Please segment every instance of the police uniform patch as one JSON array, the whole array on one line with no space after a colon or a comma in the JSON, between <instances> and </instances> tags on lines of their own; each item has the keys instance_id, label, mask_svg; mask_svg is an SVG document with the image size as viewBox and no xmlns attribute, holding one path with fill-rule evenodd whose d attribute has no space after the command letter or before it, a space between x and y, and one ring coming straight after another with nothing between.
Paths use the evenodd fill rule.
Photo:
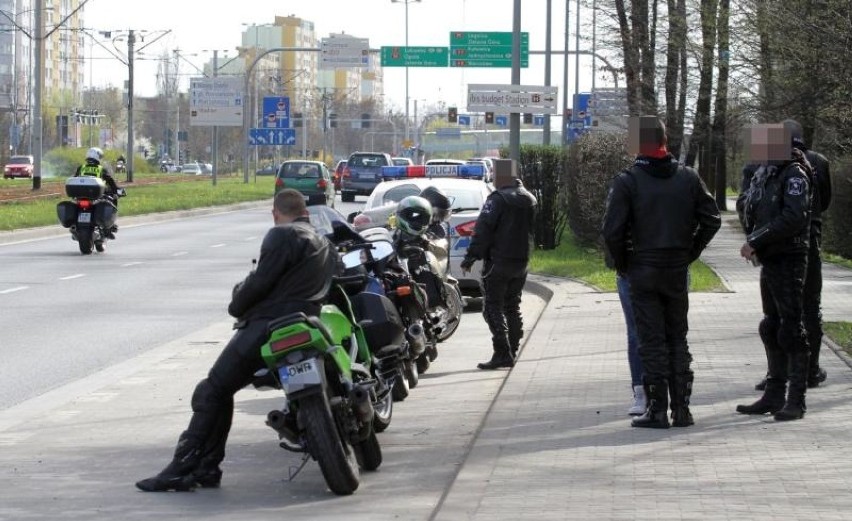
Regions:
<instances>
[{"instance_id":1,"label":"police uniform patch","mask_svg":"<svg viewBox=\"0 0 852 521\"><path fill-rule=\"evenodd\" d=\"M493 208L493 202L490 200L486 200L480 211L481 214L487 214L491 212Z\"/></svg>"},{"instance_id":2,"label":"police uniform patch","mask_svg":"<svg viewBox=\"0 0 852 521\"><path fill-rule=\"evenodd\" d=\"M798 196L803 194L805 185L803 179L797 178L792 178L787 180L787 194L793 196Z\"/></svg>"}]
</instances>

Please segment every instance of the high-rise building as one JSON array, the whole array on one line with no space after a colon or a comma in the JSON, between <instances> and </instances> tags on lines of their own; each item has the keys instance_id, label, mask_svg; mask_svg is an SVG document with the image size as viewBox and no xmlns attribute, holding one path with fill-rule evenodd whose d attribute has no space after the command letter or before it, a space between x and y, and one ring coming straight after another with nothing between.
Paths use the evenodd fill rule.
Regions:
<instances>
[{"instance_id":1,"label":"high-rise building","mask_svg":"<svg viewBox=\"0 0 852 521\"><path fill-rule=\"evenodd\" d=\"M8 145L7 149L15 153L28 150L23 139L30 107L32 43L31 37L32 15L31 0L0 0L0 113L9 114L8 121L9 127L8 142L4 139L3 145Z\"/></svg>"},{"instance_id":2,"label":"high-rise building","mask_svg":"<svg viewBox=\"0 0 852 521\"><path fill-rule=\"evenodd\" d=\"M45 25L45 80L45 92L48 96L54 92L60 92L74 100L79 100L85 85L84 67L83 18L79 9L81 0L46 0L44 17Z\"/></svg>"}]
</instances>

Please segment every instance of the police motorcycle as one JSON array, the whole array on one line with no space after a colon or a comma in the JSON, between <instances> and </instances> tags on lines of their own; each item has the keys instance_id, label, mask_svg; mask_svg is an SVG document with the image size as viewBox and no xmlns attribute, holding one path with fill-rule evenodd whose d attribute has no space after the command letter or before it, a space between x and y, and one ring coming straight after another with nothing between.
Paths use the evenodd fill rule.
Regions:
<instances>
[{"instance_id":1,"label":"police motorcycle","mask_svg":"<svg viewBox=\"0 0 852 521\"><path fill-rule=\"evenodd\" d=\"M115 171L117 174L120 173L126 173L126 164L124 160L119 158L116 162L115 167Z\"/></svg>"},{"instance_id":2,"label":"police motorcycle","mask_svg":"<svg viewBox=\"0 0 852 521\"><path fill-rule=\"evenodd\" d=\"M445 341L457 330L463 311L463 302L457 280L449 275L449 241L446 235L437 233L432 219L433 213L432 206L428 200L419 196L409 196L399 202L395 215L394 245L402 264L413 279L425 290L427 301L426 329L428 336L433 336L437 342ZM417 368L420 373L425 372L437 356L437 346L433 342L424 354L417 358Z\"/></svg>"},{"instance_id":3,"label":"police motorcycle","mask_svg":"<svg viewBox=\"0 0 852 521\"><path fill-rule=\"evenodd\" d=\"M56 209L58 218L62 226L69 229L73 240L78 242L80 252L85 255L91 254L93 249L102 253L105 249L105 241L116 238L112 233L117 217L117 199L126 195L125 189L120 189L114 194L105 194L106 184L102 179L90 176L69 177L65 184L65 192L72 200L58 203Z\"/></svg>"}]
</instances>

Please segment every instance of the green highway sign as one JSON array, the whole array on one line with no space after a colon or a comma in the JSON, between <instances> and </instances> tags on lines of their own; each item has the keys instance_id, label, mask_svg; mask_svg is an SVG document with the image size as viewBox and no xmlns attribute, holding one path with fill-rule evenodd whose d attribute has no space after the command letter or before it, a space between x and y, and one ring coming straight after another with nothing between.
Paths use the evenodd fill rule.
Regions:
<instances>
[{"instance_id":1,"label":"green highway sign","mask_svg":"<svg viewBox=\"0 0 852 521\"><path fill-rule=\"evenodd\" d=\"M465 32L455 31L450 33L450 67L512 67L512 32ZM521 32L521 67L528 67L529 45L529 33Z\"/></svg>"},{"instance_id":2,"label":"green highway sign","mask_svg":"<svg viewBox=\"0 0 852 521\"><path fill-rule=\"evenodd\" d=\"M381 67L447 67L448 63L449 49L446 47L427 47L383 46L381 49Z\"/></svg>"}]
</instances>

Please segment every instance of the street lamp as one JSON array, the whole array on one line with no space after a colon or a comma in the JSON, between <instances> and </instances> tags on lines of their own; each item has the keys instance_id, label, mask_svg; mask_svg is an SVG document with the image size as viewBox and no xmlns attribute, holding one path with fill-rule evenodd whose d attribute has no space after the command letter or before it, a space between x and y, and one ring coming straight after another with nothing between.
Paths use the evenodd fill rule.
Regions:
<instances>
[{"instance_id":1,"label":"street lamp","mask_svg":"<svg viewBox=\"0 0 852 521\"><path fill-rule=\"evenodd\" d=\"M408 142L410 138L409 107L409 72L407 64L405 70L405 141ZM406 54L409 43L408 38L408 4L415 2L420 3L422 0L391 0L392 3L405 3L405 40Z\"/></svg>"}]
</instances>

